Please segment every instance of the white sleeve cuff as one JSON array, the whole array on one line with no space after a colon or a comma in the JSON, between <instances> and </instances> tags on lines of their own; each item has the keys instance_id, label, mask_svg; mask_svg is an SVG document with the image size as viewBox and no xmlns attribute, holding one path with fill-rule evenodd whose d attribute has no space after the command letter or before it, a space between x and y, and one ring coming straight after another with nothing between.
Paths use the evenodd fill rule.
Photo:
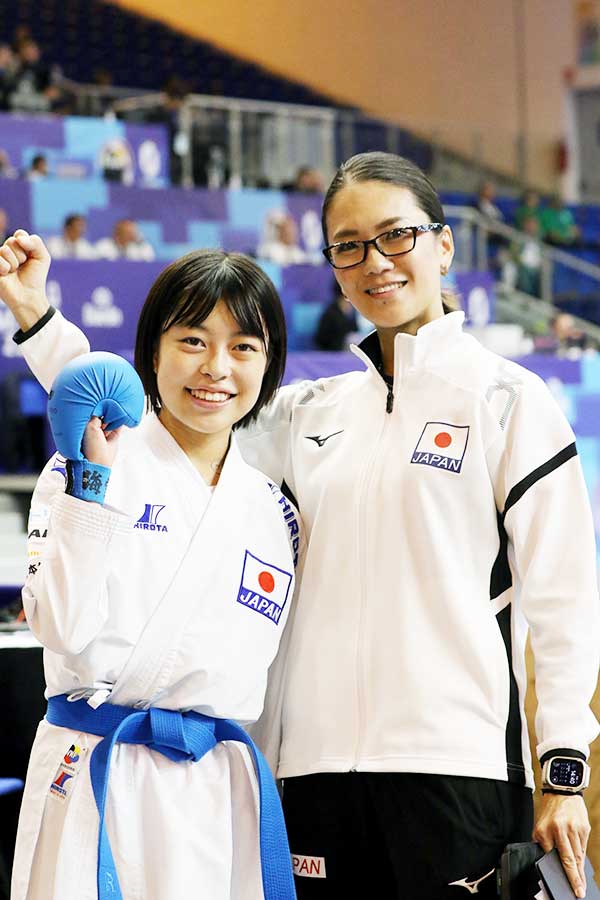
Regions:
<instances>
[{"instance_id":1,"label":"white sleeve cuff","mask_svg":"<svg viewBox=\"0 0 600 900\"><path fill-rule=\"evenodd\" d=\"M59 527L77 531L83 535L97 539L107 545L113 536L123 536L131 533L134 525L133 519L95 503L91 503L62 493L56 495L52 503L51 519Z\"/></svg>"}]
</instances>

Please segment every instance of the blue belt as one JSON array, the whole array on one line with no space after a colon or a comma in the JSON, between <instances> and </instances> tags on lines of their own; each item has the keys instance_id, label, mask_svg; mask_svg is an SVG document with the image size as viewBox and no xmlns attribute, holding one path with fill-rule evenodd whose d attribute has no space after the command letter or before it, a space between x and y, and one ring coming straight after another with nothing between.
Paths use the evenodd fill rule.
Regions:
<instances>
[{"instance_id":1,"label":"blue belt","mask_svg":"<svg viewBox=\"0 0 600 900\"><path fill-rule=\"evenodd\" d=\"M198 761L219 742L227 740L238 741L248 746L253 757L258 779L260 803L260 844L262 879L265 900L296 900L290 854L279 796L274 780L264 758L248 734L233 721L205 716L194 712L183 713L157 708L142 710L105 703L95 710L83 699L69 703L65 694L49 698L46 719L50 724L104 737L94 749L90 758L90 777L100 820L99 827L97 878L99 900L123 900L104 821L111 754L116 742L144 745L175 761Z\"/></svg>"}]
</instances>

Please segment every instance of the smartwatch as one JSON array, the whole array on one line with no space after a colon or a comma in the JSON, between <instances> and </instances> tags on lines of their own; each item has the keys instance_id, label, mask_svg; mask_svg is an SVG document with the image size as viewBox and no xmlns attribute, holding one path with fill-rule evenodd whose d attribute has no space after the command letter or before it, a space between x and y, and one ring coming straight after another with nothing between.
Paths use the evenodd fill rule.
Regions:
<instances>
[{"instance_id":1,"label":"smartwatch","mask_svg":"<svg viewBox=\"0 0 600 900\"><path fill-rule=\"evenodd\" d=\"M588 786L590 778L590 768L584 760L559 755L548 758L544 763L542 769L542 791L570 794L580 793Z\"/></svg>"}]
</instances>

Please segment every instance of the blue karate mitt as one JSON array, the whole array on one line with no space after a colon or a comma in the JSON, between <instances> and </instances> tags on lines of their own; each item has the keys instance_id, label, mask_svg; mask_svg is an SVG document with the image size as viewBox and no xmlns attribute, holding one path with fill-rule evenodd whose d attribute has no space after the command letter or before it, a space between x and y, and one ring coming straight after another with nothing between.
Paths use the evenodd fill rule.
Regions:
<instances>
[{"instance_id":1,"label":"blue karate mitt","mask_svg":"<svg viewBox=\"0 0 600 900\"><path fill-rule=\"evenodd\" d=\"M92 416L98 416L105 422L108 431L113 431L122 426L134 427L140 423L144 409L145 396L141 381L135 369L123 358L109 352L95 352L75 358L63 368L53 384L48 403L48 417L57 450L67 459L67 493L82 500L103 503L111 469L85 460L82 444L86 427Z\"/></svg>"},{"instance_id":2,"label":"blue karate mitt","mask_svg":"<svg viewBox=\"0 0 600 900\"><path fill-rule=\"evenodd\" d=\"M124 425L131 427L139 425L143 414L145 397L142 383L135 369L122 357L106 352L93 352L78 357L71 361L60 371L53 384L48 403L48 417L57 450L68 460L83 460L82 443L86 426L93 416L101 417L110 432Z\"/></svg>"}]
</instances>

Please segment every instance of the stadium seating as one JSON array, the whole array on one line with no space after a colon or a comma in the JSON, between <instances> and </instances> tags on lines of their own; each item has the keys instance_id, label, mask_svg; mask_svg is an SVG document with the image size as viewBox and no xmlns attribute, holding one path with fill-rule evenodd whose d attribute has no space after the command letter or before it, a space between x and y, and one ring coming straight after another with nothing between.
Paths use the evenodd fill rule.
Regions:
<instances>
[{"instance_id":1,"label":"stadium seating","mask_svg":"<svg viewBox=\"0 0 600 900\"><path fill-rule=\"evenodd\" d=\"M104 69L112 74L113 84L158 91L173 74L185 80L193 92L295 103L330 105L332 100L302 85L273 75L257 65L233 57L209 44L182 34L162 24L139 16L107 3L96 0L83 4L77 0L49 0L40 6L35 0L23 0L9 17L2 17L0 24L0 41L11 41L14 29L21 24L28 24L34 38L42 47L45 61L59 65L68 78L84 83L93 83L95 70Z\"/></svg>"}]
</instances>

